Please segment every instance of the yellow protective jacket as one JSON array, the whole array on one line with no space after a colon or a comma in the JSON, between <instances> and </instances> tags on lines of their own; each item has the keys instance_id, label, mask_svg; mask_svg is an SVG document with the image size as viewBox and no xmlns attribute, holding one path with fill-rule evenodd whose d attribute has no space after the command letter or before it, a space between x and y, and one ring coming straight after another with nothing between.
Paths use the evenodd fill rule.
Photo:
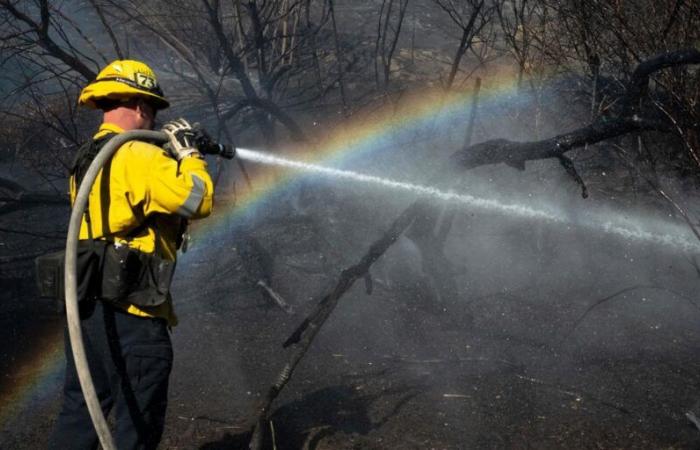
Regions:
<instances>
[{"instance_id":1,"label":"yellow protective jacket","mask_svg":"<svg viewBox=\"0 0 700 450\"><path fill-rule=\"evenodd\" d=\"M108 238L145 253L156 253L159 257L176 260L177 241L182 230L183 220L196 219L208 216L212 211L213 185L204 160L189 156L178 163L160 147L142 141L132 141L123 145L98 175L89 195L89 215L93 239ZM152 307L125 305L127 312L140 316L165 318L172 327L177 321L170 299L163 304ZM97 139L111 133L120 133L125 131L114 124L104 123L93 138ZM80 239L89 239L88 226L83 216L80 232ZM75 181L71 176L70 183L70 192L72 201L77 193ZM108 178L102 179L108 173Z\"/></svg>"}]
</instances>

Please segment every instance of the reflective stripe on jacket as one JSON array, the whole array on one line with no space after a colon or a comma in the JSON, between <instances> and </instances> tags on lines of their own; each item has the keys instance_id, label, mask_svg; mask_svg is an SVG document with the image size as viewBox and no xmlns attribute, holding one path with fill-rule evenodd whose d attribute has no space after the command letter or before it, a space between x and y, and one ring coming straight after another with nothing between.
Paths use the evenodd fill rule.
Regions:
<instances>
[{"instance_id":1,"label":"reflective stripe on jacket","mask_svg":"<svg viewBox=\"0 0 700 450\"><path fill-rule=\"evenodd\" d=\"M145 253L157 252L163 258L175 260L178 240L183 220L203 218L209 215L212 209L213 185L204 160L194 157L185 158L179 163L158 146L139 141L132 141L123 145L99 173L90 193L89 214L93 239L107 237ZM150 308L131 305L126 306L128 312L141 316L166 318L172 326L176 321L170 300L162 305ZM103 124L96 135L96 139L111 133L120 133L124 130L114 124ZM80 232L80 239L89 239L88 226L84 217ZM71 177L70 183L71 199L75 196L75 182Z\"/></svg>"}]
</instances>

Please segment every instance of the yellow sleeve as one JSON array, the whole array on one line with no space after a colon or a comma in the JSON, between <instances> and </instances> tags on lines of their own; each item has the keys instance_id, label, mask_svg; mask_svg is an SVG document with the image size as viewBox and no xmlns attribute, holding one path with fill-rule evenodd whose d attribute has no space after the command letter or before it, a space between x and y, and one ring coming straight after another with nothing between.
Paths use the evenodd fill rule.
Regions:
<instances>
[{"instance_id":1,"label":"yellow sleeve","mask_svg":"<svg viewBox=\"0 0 700 450\"><path fill-rule=\"evenodd\" d=\"M140 142L130 143L131 151L150 156L147 166L142 174L144 178L142 186L131 186L136 198L143 197L143 215L148 216L155 213L176 214L187 219L194 219L206 217L212 212L213 184L207 170L206 161L195 157L187 157L179 163L168 155L161 148Z\"/></svg>"}]
</instances>

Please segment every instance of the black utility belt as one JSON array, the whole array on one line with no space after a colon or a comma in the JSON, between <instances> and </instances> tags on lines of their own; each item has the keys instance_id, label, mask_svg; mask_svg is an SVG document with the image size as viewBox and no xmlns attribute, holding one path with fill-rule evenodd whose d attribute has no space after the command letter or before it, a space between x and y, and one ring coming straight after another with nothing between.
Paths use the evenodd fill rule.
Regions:
<instances>
[{"instance_id":1,"label":"black utility belt","mask_svg":"<svg viewBox=\"0 0 700 450\"><path fill-rule=\"evenodd\" d=\"M127 245L100 240L82 240L78 242L77 263L78 301L100 299L117 303L133 304L139 306L158 306L168 299L176 262L158 256L154 253L144 253ZM65 252L61 251L38 257L35 261L39 292L41 297L47 297L65 301L64 290L64 282Z\"/></svg>"}]
</instances>

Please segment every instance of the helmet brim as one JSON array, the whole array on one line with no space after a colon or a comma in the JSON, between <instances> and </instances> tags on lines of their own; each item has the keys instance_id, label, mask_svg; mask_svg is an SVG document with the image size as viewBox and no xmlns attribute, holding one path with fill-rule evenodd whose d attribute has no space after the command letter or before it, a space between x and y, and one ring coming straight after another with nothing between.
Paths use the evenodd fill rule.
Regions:
<instances>
[{"instance_id":1,"label":"helmet brim","mask_svg":"<svg viewBox=\"0 0 700 450\"><path fill-rule=\"evenodd\" d=\"M124 100L137 97L144 98L157 110L168 108L170 104L164 97L148 91L132 87L118 81L104 80L106 81L96 81L85 87L81 93L78 103L79 105L94 109L100 109L98 104L100 100Z\"/></svg>"}]
</instances>

